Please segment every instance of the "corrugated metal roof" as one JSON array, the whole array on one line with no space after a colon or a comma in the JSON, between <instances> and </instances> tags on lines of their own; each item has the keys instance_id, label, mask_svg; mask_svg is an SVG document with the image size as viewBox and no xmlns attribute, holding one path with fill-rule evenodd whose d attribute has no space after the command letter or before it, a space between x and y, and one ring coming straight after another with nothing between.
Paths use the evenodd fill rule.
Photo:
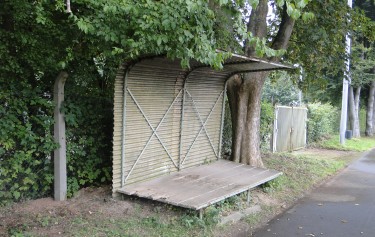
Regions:
<instances>
[{"instance_id":1,"label":"corrugated metal roof","mask_svg":"<svg viewBox=\"0 0 375 237\"><path fill-rule=\"evenodd\" d=\"M236 54L232 54L232 56L225 61L224 64L224 70L230 71L234 73L253 72L260 71L279 70L294 69L294 67L290 65L279 63L253 57L248 57L241 55Z\"/></svg>"}]
</instances>

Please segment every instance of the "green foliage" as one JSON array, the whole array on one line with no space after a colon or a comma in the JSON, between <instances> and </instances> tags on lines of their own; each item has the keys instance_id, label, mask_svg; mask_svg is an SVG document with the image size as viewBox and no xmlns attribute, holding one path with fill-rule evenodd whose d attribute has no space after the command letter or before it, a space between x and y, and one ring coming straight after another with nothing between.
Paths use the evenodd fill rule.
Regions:
<instances>
[{"instance_id":1,"label":"green foliage","mask_svg":"<svg viewBox=\"0 0 375 237\"><path fill-rule=\"evenodd\" d=\"M274 108L272 104L270 103L262 103L261 106L261 113L260 120L261 118L260 129L260 141L261 149L264 150L269 150L270 148L270 144L272 137L273 130L274 116Z\"/></svg>"},{"instance_id":2,"label":"green foliage","mask_svg":"<svg viewBox=\"0 0 375 237\"><path fill-rule=\"evenodd\" d=\"M336 156L334 157L330 154L325 155L323 151L309 154L308 150L305 152L272 154L272 157L265 157L264 160L266 167L283 172L283 175L274 180L274 182L265 187L267 192L272 192L272 195L275 195L286 201L294 201L303 195L303 193L311 188L316 184L321 182L329 176L334 174L339 170L345 167L346 164L353 158L353 154L348 155L350 158L346 157ZM302 180L301 177L305 177Z\"/></svg>"},{"instance_id":3,"label":"green foliage","mask_svg":"<svg viewBox=\"0 0 375 237\"><path fill-rule=\"evenodd\" d=\"M225 102L225 110L224 121L222 143L222 151L223 155L228 156L230 156L232 147L232 125L231 114L229 104L227 97L225 97L226 101Z\"/></svg>"},{"instance_id":4,"label":"green foliage","mask_svg":"<svg viewBox=\"0 0 375 237\"><path fill-rule=\"evenodd\" d=\"M297 86L293 83L291 78L288 72L282 71L278 71L276 72L272 72L269 79L266 80L263 88L262 95L262 101L266 101L266 102L274 104L278 104L288 106L297 105L299 102L299 91Z\"/></svg>"},{"instance_id":5,"label":"green foliage","mask_svg":"<svg viewBox=\"0 0 375 237\"><path fill-rule=\"evenodd\" d=\"M336 136L332 136L328 139L322 141L317 144L321 147L329 149L341 150L350 151L359 151L361 152L369 150L375 147L375 142L374 138L370 137L352 138L354 139L347 140L349 139L346 140L344 145L341 145L339 141L339 135L334 135Z\"/></svg>"},{"instance_id":6,"label":"green foliage","mask_svg":"<svg viewBox=\"0 0 375 237\"><path fill-rule=\"evenodd\" d=\"M269 193L277 191L282 189L285 184L283 181L284 181L285 177L281 176L279 177L278 177L261 185L261 189L262 188L264 192Z\"/></svg>"},{"instance_id":7,"label":"green foliage","mask_svg":"<svg viewBox=\"0 0 375 237\"><path fill-rule=\"evenodd\" d=\"M215 14L209 7L207 1L198 0L186 1L170 1L164 0L160 1L138 0L127 1L103 0L98 1L86 0L81 0L74 3L73 18L79 29L91 38L99 40L102 47L106 45L106 55L117 54L123 58L136 58L143 55L155 55L165 54L171 58L181 58L183 66L189 66L189 59L195 59L203 63L209 64L220 69L223 58L229 55L217 52L215 47L216 43L215 36L213 29L215 21Z\"/></svg>"},{"instance_id":8,"label":"green foliage","mask_svg":"<svg viewBox=\"0 0 375 237\"><path fill-rule=\"evenodd\" d=\"M87 134L72 131L73 126L67 128L68 138L69 179L68 187L70 195L79 188L91 184L106 182L110 174L109 164L111 140L107 136L111 126L111 119L112 113L107 110L112 107L111 102L112 87L106 87L108 75L108 67L113 65L109 59L103 67L102 60L93 60L93 57L100 58L97 47L93 51L92 42L82 38L82 34L79 29L75 27L68 15L56 10L54 5L49 1L39 1L33 4L23 1L5 1L0 9L0 91L0 205L8 202L51 195L53 180L53 151L57 146L54 142L52 137L54 105L52 101L52 90L55 78L62 68L66 68L72 74L76 74L75 87L82 89L71 94L90 97L90 101L77 96L67 98L76 102L73 109L68 103L69 113L66 118L69 127L75 118L74 123L84 129L83 123L96 128L96 134L88 129ZM97 87L102 87L104 92L101 96L95 91ZM83 122L81 115L91 122ZM106 118L96 115L102 112ZM91 106L90 114L85 109ZM96 138L100 143L95 144ZM103 112L103 105L107 108ZM103 78L97 79L101 74ZM71 96L68 91L66 95ZM72 75L68 80L72 80ZM96 108L97 103L100 107Z\"/></svg>"},{"instance_id":9,"label":"green foliage","mask_svg":"<svg viewBox=\"0 0 375 237\"><path fill-rule=\"evenodd\" d=\"M0 97L0 205L5 203L10 200L21 200L27 198L33 198L43 196L49 194L53 179L52 175L51 152L57 147L53 140L50 129L53 122L51 115L53 112L53 104L47 99L43 97L43 93L37 88L32 88L31 85L14 81L8 81L0 80L0 86L1 90Z\"/></svg>"},{"instance_id":10,"label":"green foliage","mask_svg":"<svg viewBox=\"0 0 375 237\"><path fill-rule=\"evenodd\" d=\"M337 75L342 75L344 67L345 57L345 36L349 28L347 13L350 11L345 1L337 0L332 1L316 0L309 3L304 10L314 14L314 18L308 21L296 21L291 38L288 52L286 56L289 60L302 66L304 70L304 77L303 86L307 89L307 85L317 83L322 89L326 86L328 78ZM299 71L295 71L297 78L299 75Z\"/></svg>"},{"instance_id":11,"label":"green foliage","mask_svg":"<svg viewBox=\"0 0 375 237\"><path fill-rule=\"evenodd\" d=\"M307 131L308 135L307 138L309 143L316 142L322 140L324 136L331 135L335 133L338 129L338 125L339 117L337 109L329 104L313 103L308 105L308 114Z\"/></svg>"},{"instance_id":12,"label":"green foliage","mask_svg":"<svg viewBox=\"0 0 375 237\"><path fill-rule=\"evenodd\" d=\"M68 86L63 110L65 117L67 128L67 146L68 196L72 195L82 187L104 183L108 183L111 179L111 148L113 118L112 111L113 106L110 99L101 97L92 93L88 95L75 93L84 91L83 87L76 91L70 89L74 82Z\"/></svg>"}]
</instances>

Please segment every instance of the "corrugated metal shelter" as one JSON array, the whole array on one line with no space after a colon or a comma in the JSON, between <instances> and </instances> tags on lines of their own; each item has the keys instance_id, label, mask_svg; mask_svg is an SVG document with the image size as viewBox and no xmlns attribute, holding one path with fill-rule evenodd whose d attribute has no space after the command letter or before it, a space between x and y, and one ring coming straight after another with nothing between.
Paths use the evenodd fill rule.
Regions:
<instances>
[{"instance_id":1,"label":"corrugated metal shelter","mask_svg":"<svg viewBox=\"0 0 375 237\"><path fill-rule=\"evenodd\" d=\"M308 108L304 107L275 106L275 112L273 142L273 152L291 151L302 148L306 147L307 133L307 109Z\"/></svg>"},{"instance_id":2,"label":"corrugated metal shelter","mask_svg":"<svg viewBox=\"0 0 375 237\"><path fill-rule=\"evenodd\" d=\"M226 89L226 80L236 73L284 69L291 68L282 64L238 55L234 55L226 61L222 70L215 70L206 65L193 61L189 69L181 68L179 60L171 60L161 56L144 58L137 61L124 63L119 70L115 82L114 111L113 164L113 192L142 196L141 192L133 189L135 184L144 183L159 177L211 163L221 158L221 143L224 114L224 104ZM276 176L274 172L266 177ZM142 195L152 197L149 193ZM207 173L208 169L202 171Z\"/></svg>"}]
</instances>

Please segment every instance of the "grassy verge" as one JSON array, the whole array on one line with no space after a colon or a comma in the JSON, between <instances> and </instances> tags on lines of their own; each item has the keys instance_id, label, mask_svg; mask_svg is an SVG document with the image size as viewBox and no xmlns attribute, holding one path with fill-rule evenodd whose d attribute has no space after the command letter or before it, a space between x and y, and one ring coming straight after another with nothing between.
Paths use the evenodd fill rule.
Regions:
<instances>
[{"instance_id":1,"label":"grassy verge","mask_svg":"<svg viewBox=\"0 0 375 237\"><path fill-rule=\"evenodd\" d=\"M265 165L269 168L281 171L285 174L255 190L252 204L261 206L262 212L249 216L238 223L222 226L216 224L222 215L247 208L246 195L240 195L229 198L207 209L204 220L200 220L195 213L167 205L138 199L134 200L121 201L109 200L108 192L105 192L107 196L94 198L92 193L88 200L72 199L65 205L53 206L49 209L43 208L36 210L32 202L28 205L34 207L32 213L26 208L16 209L18 204L11 207L0 209L0 237L3 229L8 236L230 236L241 235L243 230L258 227L292 204L309 190L343 168L360 153L317 149L309 149L293 153L265 154L263 158ZM124 205L129 205L125 209Z\"/></svg>"},{"instance_id":2,"label":"grassy verge","mask_svg":"<svg viewBox=\"0 0 375 237\"><path fill-rule=\"evenodd\" d=\"M339 135L335 135L328 139L320 142L319 141L318 146L323 148L330 149L340 150L351 151L366 151L372 148L375 148L375 140L373 137L369 137L353 138L349 140L346 140L345 144L341 145L339 141Z\"/></svg>"}]
</instances>

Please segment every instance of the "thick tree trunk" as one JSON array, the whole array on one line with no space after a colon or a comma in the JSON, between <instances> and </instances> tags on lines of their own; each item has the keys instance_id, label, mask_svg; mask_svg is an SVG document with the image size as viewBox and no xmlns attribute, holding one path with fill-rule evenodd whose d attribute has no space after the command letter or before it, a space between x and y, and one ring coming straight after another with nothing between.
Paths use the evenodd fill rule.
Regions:
<instances>
[{"instance_id":1,"label":"thick tree trunk","mask_svg":"<svg viewBox=\"0 0 375 237\"><path fill-rule=\"evenodd\" d=\"M230 107L232 115L232 151L231 160L242 163L258 167L264 167L263 163L260 156L260 119L261 97L262 88L268 73L262 72L258 72L254 73L248 73L241 76L237 75L228 81L227 88Z\"/></svg>"},{"instance_id":2,"label":"thick tree trunk","mask_svg":"<svg viewBox=\"0 0 375 237\"><path fill-rule=\"evenodd\" d=\"M261 159L260 148L260 122L261 94L264 83L268 74L267 72L255 72L234 76L228 81L227 88L227 93L230 106L232 122L232 150L231 159L236 162L239 162L259 167L264 167L263 163ZM252 10L247 28L248 32L251 32L253 36L263 39L267 36L267 24L268 0L260 0L258 6ZM283 11L282 20L280 24L278 33L272 43L272 48L276 50L282 49L286 49L291 35L294 24L294 20L288 16L285 4ZM245 42L244 50L247 56L255 56L255 51L254 46ZM278 58L272 58L272 61L278 61Z\"/></svg>"},{"instance_id":3,"label":"thick tree trunk","mask_svg":"<svg viewBox=\"0 0 375 237\"><path fill-rule=\"evenodd\" d=\"M374 134L374 127L373 125L374 123L373 118L374 120L373 114L374 116L374 107L375 85L375 81L372 81L370 87L368 98L367 108L366 113L366 126L365 135L368 136L373 136Z\"/></svg>"},{"instance_id":4,"label":"thick tree trunk","mask_svg":"<svg viewBox=\"0 0 375 237\"><path fill-rule=\"evenodd\" d=\"M350 125L353 133L353 137L357 138L360 137L360 133L359 116L359 103L361 87L356 88L355 92L354 93L354 88L351 86L350 85L349 92L349 115Z\"/></svg>"}]
</instances>

